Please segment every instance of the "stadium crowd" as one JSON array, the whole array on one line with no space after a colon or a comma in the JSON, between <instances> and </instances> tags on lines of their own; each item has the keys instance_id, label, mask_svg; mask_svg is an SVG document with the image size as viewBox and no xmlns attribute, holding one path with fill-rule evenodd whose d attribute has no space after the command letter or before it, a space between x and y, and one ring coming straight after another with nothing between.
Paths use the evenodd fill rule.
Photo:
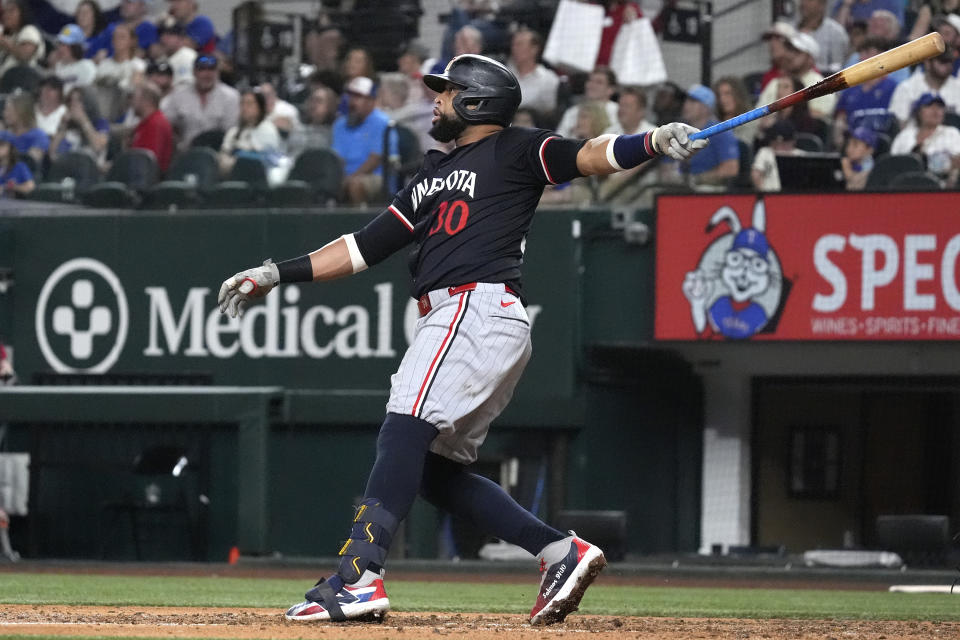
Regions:
<instances>
[{"instance_id":1,"label":"stadium crowd","mask_svg":"<svg viewBox=\"0 0 960 640\"><path fill-rule=\"evenodd\" d=\"M799 0L796 17L775 21L762 36L769 50L769 69L682 88L671 82L649 87L621 86L609 65L612 46L620 26L644 15L638 2L603 1L607 17L595 69L584 75L543 62L544 35L518 24L505 31L489 19L487 2L465 2L452 16L442 50L431 53L415 41L403 44L394 69L377 69L371 52L348 42L343 31L320 15L304 38L304 61L296 83L240 75L234 70L231 33L220 36L194 0L122 0L116 20L107 21L95 0L81 0L71 22L50 35L34 24L28 0L3 0L0 42L0 93L4 94L0 155L0 186L7 197L50 197L43 184L56 186L56 199L82 199L80 191L102 180L123 182L140 197L163 178L182 194L219 183L251 182L262 191L297 186L306 194L301 201L378 204L414 170L422 150L441 147L428 136L433 98L419 78L462 53L481 53L501 58L518 76L524 98L514 124L551 128L566 136L589 138L604 133L636 133L679 118L700 129L800 89L844 67L934 30L942 34L948 49L941 56L865 84L798 105L713 137L707 149L685 164L665 160L602 179L582 179L547 190L544 201L575 203L636 201L639 187L668 184L695 190L781 190L777 156L838 153L846 189L891 186L889 165L916 187L954 188L960 171L960 58L960 0ZM127 181L132 166L153 165L145 181ZM334 186L318 191L315 177L325 172L337 174ZM654 29L661 32L663 13L652 20Z\"/></svg>"}]
</instances>

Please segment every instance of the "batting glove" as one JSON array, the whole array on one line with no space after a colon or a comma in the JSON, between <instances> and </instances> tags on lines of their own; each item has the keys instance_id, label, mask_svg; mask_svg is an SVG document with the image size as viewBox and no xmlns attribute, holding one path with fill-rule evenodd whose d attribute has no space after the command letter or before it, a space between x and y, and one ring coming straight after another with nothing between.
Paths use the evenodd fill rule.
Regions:
<instances>
[{"instance_id":1,"label":"batting glove","mask_svg":"<svg viewBox=\"0 0 960 640\"><path fill-rule=\"evenodd\" d=\"M691 140L688 136L700 130L685 123L674 122L656 128L653 133L652 140L654 150L658 153L667 155L676 160L681 161L689 159L698 151L707 145L708 139Z\"/></svg>"},{"instance_id":2,"label":"batting glove","mask_svg":"<svg viewBox=\"0 0 960 640\"><path fill-rule=\"evenodd\" d=\"M218 302L221 313L228 313L232 318L241 315L251 299L263 297L279 283L279 272L277 266L268 258L261 266L246 270L235 274L222 283L218 297Z\"/></svg>"}]
</instances>

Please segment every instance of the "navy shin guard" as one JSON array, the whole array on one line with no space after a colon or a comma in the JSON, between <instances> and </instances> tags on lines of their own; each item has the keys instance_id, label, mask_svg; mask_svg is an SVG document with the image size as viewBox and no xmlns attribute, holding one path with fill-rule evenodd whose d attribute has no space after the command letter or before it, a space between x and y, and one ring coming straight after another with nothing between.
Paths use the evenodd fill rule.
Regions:
<instances>
[{"instance_id":1,"label":"navy shin guard","mask_svg":"<svg viewBox=\"0 0 960 640\"><path fill-rule=\"evenodd\" d=\"M351 530L350 537L340 551L341 561L337 574L348 584L356 582L368 567L382 567L399 523L408 513L417 494L423 473L424 460L430 445L438 432L434 426L416 417L389 413L384 421L377 439L377 457L368 479L364 500L358 508Z\"/></svg>"}]
</instances>

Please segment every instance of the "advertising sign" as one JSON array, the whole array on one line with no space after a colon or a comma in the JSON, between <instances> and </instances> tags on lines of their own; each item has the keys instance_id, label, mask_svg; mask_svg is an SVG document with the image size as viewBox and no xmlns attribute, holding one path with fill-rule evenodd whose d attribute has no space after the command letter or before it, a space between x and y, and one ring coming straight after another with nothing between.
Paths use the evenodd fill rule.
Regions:
<instances>
[{"instance_id":1,"label":"advertising sign","mask_svg":"<svg viewBox=\"0 0 960 640\"><path fill-rule=\"evenodd\" d=\"M960 340L960 216L955 193L849 194L822 195L666 196L658 200L656 239L657 255L655 337L660 340L813 340L817 341Z\"/></svg>"}]
</instances>

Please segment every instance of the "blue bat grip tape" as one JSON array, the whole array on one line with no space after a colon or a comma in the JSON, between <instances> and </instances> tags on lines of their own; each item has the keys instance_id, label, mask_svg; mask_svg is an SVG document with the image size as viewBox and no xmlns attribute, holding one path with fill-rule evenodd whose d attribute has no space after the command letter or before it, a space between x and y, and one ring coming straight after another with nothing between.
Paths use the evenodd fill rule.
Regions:
<instances>
[{"instance_id":1,"label":"blue bat grip tape","mask_svg":"<svg viewBox=\"0 0 960 640\"><path fill-rule=\"evenodd\" d=\"M689 136L693 140L708 138L719 133L736 127L750 121L760 118L769 114L769 105L765 105L706 128Z\"/></svg>"}]
</instances>

